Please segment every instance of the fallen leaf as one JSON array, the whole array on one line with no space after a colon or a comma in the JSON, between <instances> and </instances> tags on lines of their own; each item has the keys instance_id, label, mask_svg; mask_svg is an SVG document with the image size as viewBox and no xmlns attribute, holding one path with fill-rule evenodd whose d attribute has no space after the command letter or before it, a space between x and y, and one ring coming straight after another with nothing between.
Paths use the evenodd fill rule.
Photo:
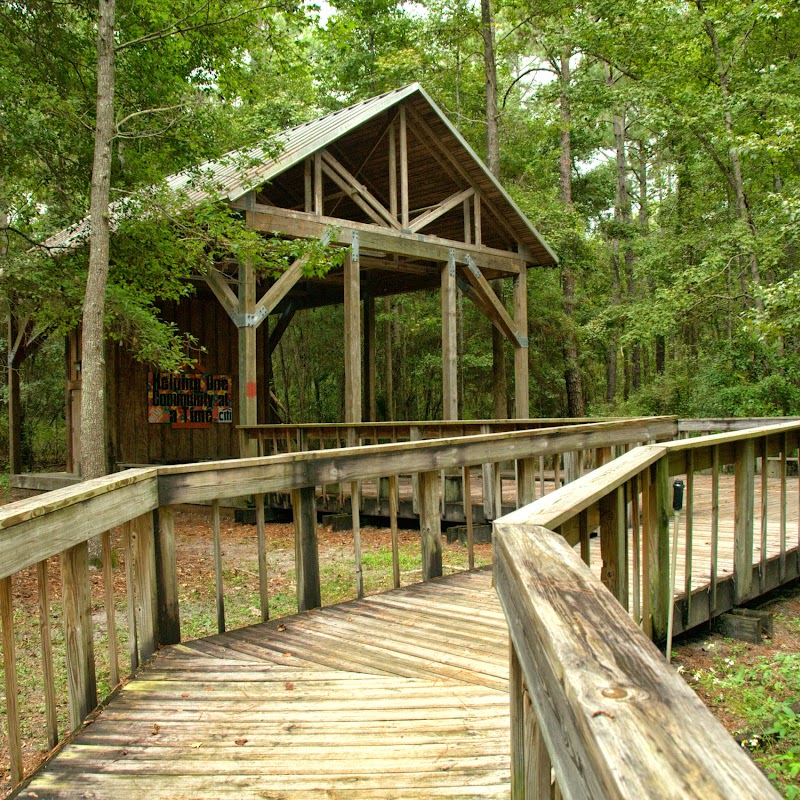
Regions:
<instances>
[{"instance_id":1,"label":"fallen leaf","mask_svg":"<svg viewBox=\"0 0 800 800\"><path fill-rule=\"evenodd\" d=\"M285 688L288 690L292 690L295 688L293 683L289 682L288 681L285 685Z\"/></svg>"},{"instance_id":2,"label":"fallen leaf","mask_svg":"<svg viewBox=\"0 0 800 800\"><path fill-rule=\"evenodd\" d=\"M160 725L159 727L158 723L154 723L153 728L152 732L151 730L151 735L158 735L160 730Z\"/></svg>"},{"instance_id":3,"label":"fallen leaf","mask_svg":"<svg viewBox=\"0 0 800 800\"><path fill-rule=\"evenodd\" d=\"M292 657L292 653L290 652L286 652L281 655L286 658Z\"/></svg>"},{"instance_id":4,"label":"fallen leaf","mask_svg":"<svg viewBox=\"0 0 800 800\"><path fill-rule=\"evenodd\" d=\"M196 749L201 747L202 746L202 742L196 742L191 744L191 747Z\"/></svg>"},{"instance_id":5,"label":"fallen leaf","mask_svg":"<svg viewBox=\"0 0 800 800\"><path fill-rule=\"evenodd\" d=\"M185 692L181 694L182 699L190 696L190 693L186 692Z\"/></svg>"},{"instance_id":6,"label":"fallen leaf","mask_svg":"<svg viewBox=\"0 0 800 800\"><path fill-rule=\"evenodd\" d=\"M597 710L592 714L592 718L595 718L599 716L605 716L611 719L615 718L615 714L602 710Z\"/></svg>"},{"instance_id":7,"label":"fallen leaf","mask_svg":"<svg viewBox=\"0 0 800 800\"><path fill-rule=\"evenodd\" d=\"M235 743L237 746L241 746L245 744L248 740L245 738L235 739Z\"/></svg>"},{"instance_id":8,"label":"fallen leaf","mask_svg":"<svg viewBox=\"0 0 800 800\"><path fill-rule=\"evenodd\" d=\"M288 629L287 628L285 624L281 624L277 626L277 631L280 632L284 632Z\"/></svg>"}]
</instances>

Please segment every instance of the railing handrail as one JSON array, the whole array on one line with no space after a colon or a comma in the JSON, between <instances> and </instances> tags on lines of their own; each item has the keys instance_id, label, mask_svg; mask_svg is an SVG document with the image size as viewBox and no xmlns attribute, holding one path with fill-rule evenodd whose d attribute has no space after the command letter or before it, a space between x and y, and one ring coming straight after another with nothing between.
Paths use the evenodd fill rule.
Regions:
<instances>
[{"instance_id":1,"label":"railing handrail","mask_svg":"<svg viewBox=\"0 0 800 800\"><path fill-rule=\"evenodd\" d=\"M680 676L668 666L658 650L562 537L540 526L513 524L505 518L495 523L494 565L497 590L506 615L513 647L510 693L519 703L512 711L512 798L527 797L526 784L537 783L550 797L550 766L552 762L563 797L597 800L622 797L773 800L779 797L766 778ZM535 741L542 740L549 757L545 759ZM535 721L522 710L529 704L535 711Z\"/></svg>"}]
</instances>

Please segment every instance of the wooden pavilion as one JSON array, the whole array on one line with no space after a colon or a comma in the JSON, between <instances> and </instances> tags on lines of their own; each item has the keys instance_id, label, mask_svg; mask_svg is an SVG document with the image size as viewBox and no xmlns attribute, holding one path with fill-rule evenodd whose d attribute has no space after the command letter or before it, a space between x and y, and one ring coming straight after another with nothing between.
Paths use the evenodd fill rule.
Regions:
<instances>
[{"instance_id":1,"label":"wooden pavilion","mask_svg":"<svg viewBox=\"0 0 800 800\"><path fill-rule=\"evenodd\" d=\"M440 287L442 311L443 418L457 420L456 295L459 286L512 345L515 355L515 417L528 418L527 267L555 265L557 258L520 209L421 86L412 84L289 129L279 136L280 152L276 157L258 149L205 164L199 171L213 181L234 213L242 214L253 229L292 238L331 237L334 245L348 248L343 267L320 278L306 278L301 257L276 280L261 278L248 263L230 264L198 277L197 292L187 300L163 306L164 317L195 337L205 349L199 372L184 376L165 376L133 361L124 348L108 346L109 457L112 464L173 463L242 455L235 426L270 421L271 355L297 310L344 303L345 423L375 419L375 298ZM80 344L78 333L70 337L66 353L67 381L68 470L79 474ZM193 183L197 170L172 175L167 182L194 203L208 196ZM86 239L88 220L51 238L49 246L68 248ZM513 313L509 313L488 283L496 279L513 279ZM19 452L12 453L12 472L19 472ZM239 169L240 155L253 166ZM12 452L18 436L12 429Z\"/></svg>"}]
</instances>

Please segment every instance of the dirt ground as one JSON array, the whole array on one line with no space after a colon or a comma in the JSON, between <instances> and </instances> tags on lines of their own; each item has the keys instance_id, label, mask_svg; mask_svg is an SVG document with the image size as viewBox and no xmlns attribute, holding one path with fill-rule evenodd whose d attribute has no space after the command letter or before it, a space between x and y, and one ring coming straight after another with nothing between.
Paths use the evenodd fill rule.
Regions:
<instances>
[{"instance_id":1,"label":"dirt ground","mask_svg":"<svg viewBox=\"0 0 800 800\"><path fill-rule=\"evenodd\" d=\"M731 733L740 733L745 722L732 706L720 701L720 694L692 677L715 668L724 658L734 658L744 666L776 653L800 653L800 587L796 586L769 601L769 610L776 613L775 635L758 645L743 645L706 632L677 641L672 662ZM184 639L216 633L215 596L209 508L179 510L176 515L179 586ZM27 774L47 755L41 685L38 622L38 589L34 570L28 570L13 579L18 674L20 686L19 704L25 715L22 731L25 768ZM228 628L260 622L255 526L235 523L232 516L222 518L223 557ZM295 612L294 535L292 523L268 525L268 563L271 618ZM329 528L320 528L320 564L324 605L355 597L352 531L336 533ZM391 588L390 530L365 527L361 535L366 593ZM121 676L129 674L124 554L119 530L112 535L116 554L114 576ZM99 695L104 698L110 693L102 574L96 570L92 575ZM403 584L421 580L418 532L406 531L400 533L400 564ZM51 624L56 658L63 652L63 638L60 632L60 580L57 559L50 559ZM466 547L444 543L445 573L466 567ZM5 729L0 735L0 798L10 790ZM58 695L66 696L63 654L55 672ZM476 561L479 566L491 561L491 545L476 545ZM68 727L63 699L58 709L62 735ZM5 698L0 699L0 716L5 717ZM0 503L13 499L6 491Z\"/></svg>"}]
</instances>

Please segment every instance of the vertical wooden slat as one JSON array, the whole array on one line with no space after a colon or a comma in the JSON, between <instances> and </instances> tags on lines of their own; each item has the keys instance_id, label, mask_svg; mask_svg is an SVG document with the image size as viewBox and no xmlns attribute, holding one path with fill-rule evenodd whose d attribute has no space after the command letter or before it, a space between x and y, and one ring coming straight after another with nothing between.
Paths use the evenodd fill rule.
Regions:
<instances>
[{"instance_id":1,"label":"vertical wooden slat","mask_svg":"<svg viewBox=\"0 0 800 800\"><path fill-rule=\"evenodd\" d=\"M517 485L516 489L517 499L517 508L534 502L536 498L535 488L536 476L536 462L534 458L516 460L516 469Z\"/></svg>"},{"instance_id":2,"label":"vertical wooden slat","mask_svg":"<svg viewBox=\"0 0 800 800\"><path fill-rule=\"evenodd\" d=\"M718 563L719 521L720 510L719 505L719 449L715 444L712 448L712 486L711 509L711 552L710 575L711 590L710 613L711 618L715 617L717 606L717 585Z\"/></svg>"},{"instance_id":3,"label":"vertical wooden slat","mask_svg":"<svg viewBox=\"0 0 800 800\"><path fill-rule=\"evenodd\" d=\"M685 561L684 592L686 596L686 601L684 607L684 629L689 628L691 617L693 562L693 518L694 496L694 450L689 450L687 454L687 466L685 512Z\"/></svg>"},{"instance_id":4,"label":"vertical wooden slat","mask_svg":"<svg viewBox=\"0 0 800 800\"><path fill-rule=\"evenodd\" d=\"M641 624L641 538L640 533L641 529L639 483L639 475L632 478L629 484L630 488L632 543L632 591L633 595L632 604L633 618L637 624Z\"/></svg>"},{"instance_id":5,"label":"vertical wooden slat","mask_svg":"<svg viewBox=\"0 0 800 800\"><path fill-rule=\"evenodd\" d=\"M582 510L578 516L578 523L580 543L581 558L587 566L591 566L590 539L590 535L588 515L588 510Z\"/></svg>"},{"instance_id":6,"label":"vertical wooden slat","mask_svg":"<svg viewBox=\"0 0 800 800\"><path fill-rule=\"evenodd\" d=\"M364 590L360 522L360 485L358 481L351 481L351 503L352 525L354 540L354 551L356 584L357 596L360 600L364 595Z\"/></svg>"},{"instance_id":7,"label":"vertical wooden slat","mask_svg":"<svg viewBox=\"0 0 800 800\"><path fill-rule=\"evenodd\" d=\"M225 623L224 592L222 565L221 538L221 530L220 509L218 500L212 500L212 527L213 555L215 578L217 625L218 633L224 633L226 628Z\"/></svg>"},{"instance_id":8,"label":"vertical wooden slat","mask_svg":"<svg viewBox=\"0 0 800 800\"><path fill-rule=\"evenodd\" d=\"M735 454L734 543L734 602L738 604L746 601L750 597L752 586L753 541L755 448L753 440L745 440L736 443Z\"/></svg>"},{"instance_id":9,"label":"vertical wooden slat","mask_svg":"<svg viewBox=\"0 0 800 800\"><path fill-rule=\"evenodd\" d=\"M442 575L442 560L441 521L439 509L438 487L439 489L438 472L433 471L419 473L420 528L422 552L422 566L423 580L429 580Z\"/></svg>"},{"instance_id":10,"label":"vertical wooden slat","mask_svg":"<svg viewBox=\"0 0 800 800\"><path fill-rule=\"evenodd\" d=\"M38 592L38 609L42 659L42 669L45 706L45 713L48 745L52 749L58 742L58 728L51 630L50 619L49 565L47 558L36 565Z\"/></svg>"},{"instance_id":11,"label":"vertical wooden slat","mask_svg":"<svg viewBox=\"0 0 800 800\"><path fill-rule=\"evenodd\" d=\"M443 399L442 414L445 420L456 420L458 416L457 340L456 297L456 269L454 253L451 249L449 261L441 267L441 325L442 347L442 383Z\"/></svg>"},{"instance_id":12,"label":"vertical wooden slat","mask_svg":"<svg viewBox=\"0 0 800 800\"><path fill-rule=\"evenodd\" d=\"M542 731L531 702L529 692L525 690L523 699L525 723L525 797L531 800L549 800L551 793L551 761L547 750Z\"/></svg>"},{"instance_id":13,"label":"vertical wooden slat","mask_svg":"<svg viewBox=\"0 0 800 800\"><path fill-rule=\"evenodd\" d=\"M314 184L313 188L314 194L314 213L318 216L324 215L322 157L321 152L314 153L314 160L313 164L314 170Z\"/></svg>"},{"instance_id":14,"label":"vertical wooden slat","mask_svg":"<svg viewBox=\"0 0 800 800\"><path fill-rule=\"evenodd\" d=\"M389 128L388 135L388 160L389 182L389 211L393 218L397 219L398 213L398 199L396 141L396 125L393 121Z\"/></svg>"},{"instance_id":15,"label":"vertical wooden slat","mask_svg":"<svg viewBox=\"0 0 800 800\"><path fill-rule=\"evenodd\" d=\"M545 485L544 462L544 456L539 456L539 475L540 491L539 496L542 497L545 495Z\"/></svg>"},{"instance_id":16,"label":"vertical wooden slat","mask_svg":"<svg viewBox=\"0 0 800 800\"><path fill-rule=\"evenodd\" d=\"M623 487L619 487L599 500L600 520L600 532L602 561L601 580L623 606L628 608L627 549L627 527L625 517L625 508Z\"/></svg>"},{"instance_id":17,"label":"vertical wooden slat","mask_svg":"<svg viewBox=\"0 0 800 800\"><path fill-rule=\"evenodd\" d=\"M265 523L264 494L255 494L255 514L257 533L257 550L261 622L269 621L269 588L268 577L267 544Z\"/></svg>"},{"instance_id":18,"label":"vertical wooden slat","mask_svg":"<svg viewBox=\"0 0 800 800\"><path fill-rule=\"evenodd\" d=\"M111 538L111 532L107 531L102 534L102 562L107 633L109 660L109 670L110 684L113 689L119 683L118 648L115 612L114 577L113 572ZM40 580L40 598L41 594L41 578ZM40 610L40 625L41 623L41 608ZM49 634L49 624L47 628Z\"/></svg>"},{"instance_id":19,"label":"vertical wooden slat","mask_svg":"<svg viewBox=\"0 0 800 800\"><path fill-rule=\"evenodd\" d=\"M781 438L780 469L780 549L779 572L779 580L781 584L785 582L786 572L786 543L787 521L787 462L788 434L784 433Z\"/></svg>"},{"instance_id":20,"label":"vertical wooden slat","mask_svg":"<svg viewBox=\"0 0 800 800\"><path fill-rule=\"evenodd\" d=\"M399 548L398 533L398 495L397 488L398 476L391 475L388 480L389 503L392 557L393 577L393 582L394 588L399 588L400 582Z\"/></svg>"},{"instance_id":21,"label":"vertical wooden slat","mask_svg":"<svg viewBox=\"0 0 800 800\"><path fill-rule=\"evenodd\" d=\"M648 580L647 593L649 600L649 614L652 622L651 635L656 641L664 639L667 631L669 608L673 601L673 592L670 582L669 558L670 550L670 521L672 514L672 506L669 480L668 457L662 457L651 469L651 483L648 494L647 525L645 529Z\"/></svg>"},{"instance_id":22,"label":"vertical wooden slat","mask_svg":"<svg viewBox=\"0 0 800 800\"><path fill-rule=\"evenodd\" d=\"M761 477L760 530L759 591L764 593L766 582L768 531L767 527L768 511L768 461L767 438L763 437L760 442Z\"/></svg>"},{"instance_id":23,"label":"vertical wooden slat","mask_svg":"<svg viewBox=\"0 0 800 800\"><path fill-rule=\"evenodd\" d=\"M156 539L156 579L158 595L158 640L161 645L178 644L181 640L177 561L177 550L174 509L169 506L163 506L158 509L158 523Z\"/></svg>"},{"instance_id":24,"label":"vertical wooden slat","mask_svg":"<svg viewBox=\"0 0 800 800\"><path fill-rule=\"evenodd\" d=\"M316 509L316 496L314 487L304 487L292 492L293 510L298 532L298 546L296 551L298 611L304 611L321 607L321 596Z\"/></svg>"},{"instance_id":25,"label":"vertical wooden slat","mask_svg":"<svg viewBox=\"0 0 800 800\"><path fill-rule=\"evenodd\" d=\"M354 248L345 256L344 271L344 356L345 378L345 422L350 424L362 422L361 393L361 346L360 313L360 265L358 251Z\"/></svg>"},{"instance_id":26,"label":"vertical wooden slat","mask_svg":"<svg viewBox=\"0 0 800 800\"><path fill-rule=\"evenodd\" d=\"M61 553L62 603L66 657L70 724L72 729L77 728L97 704L97 699L92 625L88 543L82 542Z\"/></svg>"},{"instance_id":27,"label":"vertical wooden slat","mask_svg":"<svg viewBox=\"0 0 800 800\"><path fill-rule=\"evenodd\" d=\"M502 490L502 486L501 463L496 462L491 465L491 474L492 478L494 502L492 518L497 519L503 515L502 506L503 499Z\"/></svg>"},{"instance_id":28,"label":"vertical wooden slat","mask_svg":"<svg viewBox=\"0 0 800 800\"><path fill-rule=\"evenodd\" d=\"M134 577L135 573L135 549L134 545L135 539L132 522L126 522L123 526L123 538L125 553L126 591L129 652L132 672L139 668L138 635L136 617L136 606L135 583Z\"/></svg>"},{"instance_id":29,"label":"vertical wooden slat","mask_svg":"<svg viewBox=\"0 0 800 800\"><path fill-rule=\"evenodd\" d=\"M553 455L554 477L554 490L557 490L561 488L561 453L557 453Z\"/></svg>"},{"instance_id":30,"label":"vertical wooden slat","mask_svg":"<svg viewBox=\"0 0 800 800\"><path fill-rule=\"evenodd\" d=\"M19 722L16 647L13 618L12 584L10 576L0 580L0 619L2 623L3 663L5 686L6 710L5 719L7 728L11 786L15 786L22 780L23 774L21 735Z\"/></svg>"},{"instance_id":31,"label":"vertical wooden slat","mask_svg":"<svg viewBox=\"0 0 800 800\"><path fill-rule=\"evenodd\" d=\"M405 105L401 105L399 111L399 150L400 172L400 193L401 223L403 228L408 228L409 222L409 196L408 161L407 122Z\"/></svg>"},{"instance_id":32,"label":"vertical wooden slat","mask_svg":"<svg viewBox=\"0 0 800 800\"><path fill-rule=\"evenodd\" d=\"M469 569L474 569L475 564L474 551L474 528L471 483L471 466L465 465L462 471L463 499L465 520L467 529L468 565Z\"/></svg>"},{"instance_id":33,"label":"vertical wooden slat","mask_svg":"<svg viewBox=\"0 0 800 800\"><path fill-rule=\"evenodd\" d=\"M652 533L652 528L654 524L653 507L651 497L653 486L651 477L653 471L649 467L640 474L642 533L642 556L641 569L642 577L641 581L642 587L642 615L641 626L646 635L652 638L652 614L650 590L650 564L651 560L650 551L654 537Z\"/></svg>"},{"instance_id":34,"label":"vertical wooden slat","mask_svg":"<svg viewBox=\"0 0 800 800\"><path fill-rule=\"evenodd\" d=\"M513 643L510 641L509 654L509 691L510 713L511 784L510 789L511 800L527 800L525 792L525 719L523 677L521 667Z\"/></svg>"},{"instance_id":35,"label":"vertical wooden slat","mask_svg":"<svg viewBox=\"0 0 800 800\"><path fill-rule=\"evenodd\" d=\"M135 563L135 576L137 624L140 660L145 661L156 651L158 640L158 605L156 575L154 526L152 511L138 516L133 522L136 552Z\"/></svg>"}]
</instances>

